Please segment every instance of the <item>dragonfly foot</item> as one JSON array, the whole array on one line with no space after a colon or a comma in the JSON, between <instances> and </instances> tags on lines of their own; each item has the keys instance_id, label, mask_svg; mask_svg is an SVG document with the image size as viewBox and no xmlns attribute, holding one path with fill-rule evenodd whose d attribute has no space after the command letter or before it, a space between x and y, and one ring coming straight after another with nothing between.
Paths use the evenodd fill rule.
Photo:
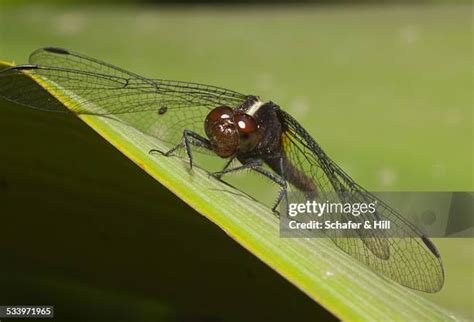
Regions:
<instances>
[{"instance_id":1,"label":"dragonfly foot","mask_svg":"<svg viewBox=\"0 0 474 322\"><path fill-rule=\"evenodd\" d=\"M213 172L209 173L209 177L212 177L217 179L220 180L224 173L221 171L216 171L218 172Z\"/></svg>"},{"instance_id":2,"label":"dragonfly foot","mask_svg":"<svg viewBox=\"0 0 474 322\"><path fill-rule=\"evenodd\" d=\"M152 154L153 154L157 153L165 156L169 156L166 153L160 150L156 149L152 149L147 153Z\"/></svg>"}]
</instances>

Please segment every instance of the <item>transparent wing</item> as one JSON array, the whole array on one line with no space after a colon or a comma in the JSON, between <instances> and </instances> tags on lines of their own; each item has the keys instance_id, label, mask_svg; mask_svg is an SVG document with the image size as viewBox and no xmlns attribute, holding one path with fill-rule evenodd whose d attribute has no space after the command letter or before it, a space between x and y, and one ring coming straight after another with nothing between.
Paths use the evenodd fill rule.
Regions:
<instances>
[{"instance_id":1,"label":"transparent wing","mask_svg":"<svg viewBox=\"0 0 474 322\"><path fill-rule=\"evenodd\" d=\"M340 202L359 202L376 203L376 218L391 220L391 229L382 234L377 230L356 230L348 231L332 230L327 232L336 245L355 258L380 273L410 288L427 292L438 292L444 283L444 273L440 255L433 243L420 231L394 210L354 182L344 171L331 160L298 122L284 111L279 111L284 127L283 138L285 154L291 164L311 179L321 200L333 199L337 195ZM373 221L372 217L361 215L357 217L351 215L337 214L341 217L347 216L343 221L363 222L367 220Z\"/></svg>"},{"instance_id":2,"label":"transparent wing","mask_svg":"<svg viewBox=\"0 0 474 322\"><path fill-rule=\"evenodd\" d=\"M163 141L175 144L180 140L183 130L188 129L203 134L203 122L210 109L222 105L233 107L238 106L245 100L246 96L237 92L217 87L193 83L145 78L109 64L83 55L58 48L44 48L31 53L30 64L13 67L0 71L0 95L15 102L35 108L50 111L67 111L62 103L67 102L68 109L78 114L109 115ZM42 87L47 87L49 94L45 92Z\"/></svg>"}]
</instances>

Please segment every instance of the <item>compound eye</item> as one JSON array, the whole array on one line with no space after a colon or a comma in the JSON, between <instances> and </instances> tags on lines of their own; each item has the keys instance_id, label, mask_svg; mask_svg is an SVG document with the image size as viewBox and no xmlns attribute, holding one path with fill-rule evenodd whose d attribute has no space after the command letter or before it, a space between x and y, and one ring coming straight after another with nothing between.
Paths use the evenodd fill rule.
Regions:
<instances>
[{"instance_id":1,"label":"compound eye","mask_svg":"<svg viewBox=\"0 0 474 322\"><path fill-rule=\"evenodd\" d=\"M207 116L207 121L214 122L218 121L222 119L230 119L232 116L233 112L232 108L231 108L227 106L220 106L218 107L213 109Z\"/></svg>"},{"instance_id":2,"label":"compound eye","mask_svg":"<svg viewBox=\"0 0 474 322\"><path fill-rule=\"evenodd\" d=\"M245 114L242 113L235 116L234 120L241 134L249 134L255 132L257 129L257 124L256 120L252 116Z\"/></svg>"}]
</instances>

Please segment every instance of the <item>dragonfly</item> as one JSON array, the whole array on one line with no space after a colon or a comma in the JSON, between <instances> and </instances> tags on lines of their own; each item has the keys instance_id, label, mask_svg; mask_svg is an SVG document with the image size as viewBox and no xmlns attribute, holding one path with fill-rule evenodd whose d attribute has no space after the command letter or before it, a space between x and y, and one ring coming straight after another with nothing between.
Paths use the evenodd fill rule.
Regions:
<instances>
[{"instance_id":1,"label":"dragonfly","mask_svg":"<svg viewBox=\"0 0 474 322\"><path fill-rule=\"evenodd\" d=\"M331 159L298 121L274 102L261 100L257 95L248 95L220 87L190 82L147 78L97 59L61 48L49 47L36 50L30 56L28 64L13 66L0 71L0 96L14 102L41 110L112 117L144 133L170 145L169 151L151 150L170 157L179 150L186 151L189 161L189 167L193 168L193 151L197 150L228 160L224 168L211 174L218 178L231 173L246 170L253 170L279 186L278 199L271 209L275 211L290 190L318 194L329 192L335 193L343 201L376 203L376 217L391 221L391 229L383 235L373 233L369 230L356 230L349 233L334 233L329 237L338 247L376 272L389 278L408 288L431 293L438 292L444 284L444 271L440 254L433 242L420 230L388 205L359 185ZM62 97L75 97L65 107ZM368 218L361 215L358 220L362 222ZM236 160L240 165L234 166Z\"/></svg>"}]
</instances>

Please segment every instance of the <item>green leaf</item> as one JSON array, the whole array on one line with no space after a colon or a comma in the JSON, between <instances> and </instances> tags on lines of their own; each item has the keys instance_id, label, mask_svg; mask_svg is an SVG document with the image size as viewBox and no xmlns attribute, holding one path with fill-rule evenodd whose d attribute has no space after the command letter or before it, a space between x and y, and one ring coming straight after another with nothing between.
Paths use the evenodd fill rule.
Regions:
<instances>
[{"instance_id":1,"label":"green leaf","mask_svg":"<svg viewBox=\"0 0 474 322\"><path fill-rule=\"evenodd\" d=\"M79 115L82 120L141 168L201 214L224 230L229 236L339 318L349 320L412 320L419 321L456 320L455 315L422 297L417 293L376 274L368 268L340 250L328 239L284 239L279 237L279 222L269 208L250 198L245 194L209 176L207 172L196 167L190 172L187 160L174 157L167 157L149 154L150 149L167 150L169 147L129 126L109 118L87 115ZM66 105L77 104L77 96L65 97L51 91L50 93ZM48 88L48 79L37 80L43 88ZM0 67L11 66L7 63L0 63Z\"/></svg>"}]
</instances>

